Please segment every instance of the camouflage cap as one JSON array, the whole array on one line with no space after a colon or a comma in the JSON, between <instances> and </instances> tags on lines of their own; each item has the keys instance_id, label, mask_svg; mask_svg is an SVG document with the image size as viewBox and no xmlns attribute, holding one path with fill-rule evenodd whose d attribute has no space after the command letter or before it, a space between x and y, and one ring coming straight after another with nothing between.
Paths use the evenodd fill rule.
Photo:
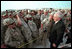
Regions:
<instances>
[{"instance_id":1,"label":"camouflage cap","mask_svg":"<svg viewBox=\"0 0 72 49\"><path fill-rule=\"evenodd\" d=\"M49 9L49 13L50 12L53 10Z\"/></svg>"},{"instance_id":2,"label":"camouflage cap","mask_svg":"<svg viewBox=\"0 0 72 49\"><path fill-rule=\"evenodd\" d=\"M5 13L1 16L6 16L6 13Z\"/></svg>"},{"instance_id":3,"label":"camouflage cap","mask_svg":"<svg viewBox=\"0 0 72 49\"><path fill-rule=\"evenodd\" d=\"M44 12L47 12L47 9L45 9Z\"/></svg>"},{"instance_id":4,"label":"camouflage cap","mask_svg":"<svg viewBox=\"0 0 72 49\"><path fill-rule=\"evenodd\" d=\"M51 14L50 12L50 15L54 15L55 13L56 12L52 12Z\"/></svg>"},{"instance_id":5,"label":"camouflage cap","mask_svg":"<svg viewBox=\"0 0 72 49\"><path fill-rule=\"evenodd\" d=\"M12 15L10 14L12 13L8 13L8 16Z\"/></svg>"},{"instance_id":6,"label":"camouflage cap","mask_svg":"<svg viewBox=\"0 0 72 49\"><path fill-rule=\"evenodd\" d=\"M17 12L17 10L14 11Z\"/></svg>"},{"instance_id":7,"label":"camouflage cap","mask_svg":"<svg viewBox=\"0 0 72 49\"><path fill-rule=\"evenodd\" d=\"M28 14L29 15L24 16L27 18L33 17L32 16Z\"/></svg>"},{"instance_id":8,"label":"camouflage cap","mask_svg":"<svg viewBox=\"0 0 72 49\"><path fill-rule=\"evenodd\" d=\"M28 10L28 13L32 12L30 11L32 10Z\"/></svg>"},{"instance_id":9,"label":"camouflage cap","mask_svg":"<svg viewBox=\"0 0 72 49\"><path fill-rule=\"evenodd\" d=\"M16 14L16 12L13 12L13 18Z\"/></svg>"},{"instance_id":10,"label":"camouflage cap","mask_svg":"<svg viewBox=\"0 0 72 49\"><path fill-rule=\"evenodd\" d=\"M6 25L9 25L13 23L14 22L11 18L7 18L3 20L3 24ZM7 23L8 23L9 24L7 24Z\"/></svg>"}]
</instances>

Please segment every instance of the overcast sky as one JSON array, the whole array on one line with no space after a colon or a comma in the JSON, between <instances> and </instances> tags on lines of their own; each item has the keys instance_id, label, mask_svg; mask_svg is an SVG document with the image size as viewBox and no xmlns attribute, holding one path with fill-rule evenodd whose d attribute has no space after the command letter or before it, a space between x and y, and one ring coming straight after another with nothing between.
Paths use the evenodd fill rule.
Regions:
<instances>
[{"instance_id":1,"label":"overcast sky","mask_svg":"<svg viewBox=\"0 0 72 49\"><path fill-rule=\"evenodd\" d=\"M1 11L9 9L25 9L26 8L31 9L35 9L48 8L63 8L61 9L67 8L71 9L71 1L1 1Z\"/></svg>"}]
</instances>

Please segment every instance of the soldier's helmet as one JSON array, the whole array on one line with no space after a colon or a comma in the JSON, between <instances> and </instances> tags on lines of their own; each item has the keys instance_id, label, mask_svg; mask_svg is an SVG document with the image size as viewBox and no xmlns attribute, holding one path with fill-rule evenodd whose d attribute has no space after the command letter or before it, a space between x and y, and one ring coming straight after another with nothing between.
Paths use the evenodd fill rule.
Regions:
<instances>
[{"instance_id":1,"label":"soldier's helmet","mask_svg":"<svg viewBox=\"0 0 72 49\"><path fill-rule=\"evenodd\" d=\"M3 20L3 24L5 25L9 25L15 22L10 18L7 18Z\"/></svg>"}]
</instances>

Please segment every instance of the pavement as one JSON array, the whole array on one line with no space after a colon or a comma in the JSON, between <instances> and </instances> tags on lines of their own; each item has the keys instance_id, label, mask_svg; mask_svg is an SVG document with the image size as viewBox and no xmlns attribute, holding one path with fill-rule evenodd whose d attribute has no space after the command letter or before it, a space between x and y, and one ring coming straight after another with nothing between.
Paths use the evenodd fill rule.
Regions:
<instances>
[{"instance_id":1,"label":"pavement","mask_svg":"<svg viewBox=\"0 0 72 49\"><path fill-rule=\"evenodd\" d=\"M50 48L50 43L48 38L46 41L46 46L41 45L43 44L39 45L33 45L33 48ZM58 47L65 44L67 40L68 39L63 36L63 42L61 43L60 44ZM64 35L65 35L65 34L64 33Z\"/></svg>"}]
</instances>

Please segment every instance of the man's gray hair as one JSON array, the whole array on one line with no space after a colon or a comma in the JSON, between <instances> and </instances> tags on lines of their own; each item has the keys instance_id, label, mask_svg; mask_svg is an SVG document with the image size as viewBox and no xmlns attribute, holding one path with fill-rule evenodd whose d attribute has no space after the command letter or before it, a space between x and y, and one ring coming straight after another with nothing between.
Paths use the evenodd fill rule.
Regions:
<instances>
[{"instance_id":1,"label":"man's gray hair","mask_svg":"<svg viewBox=\"0 0 72 49\"><path fill-rule=\"evenodd\" d=\"M58 11L53 15L56 16L57 16L61 18L63 17L63 14L59 11Z\"/></svg>"}]
</instances>

